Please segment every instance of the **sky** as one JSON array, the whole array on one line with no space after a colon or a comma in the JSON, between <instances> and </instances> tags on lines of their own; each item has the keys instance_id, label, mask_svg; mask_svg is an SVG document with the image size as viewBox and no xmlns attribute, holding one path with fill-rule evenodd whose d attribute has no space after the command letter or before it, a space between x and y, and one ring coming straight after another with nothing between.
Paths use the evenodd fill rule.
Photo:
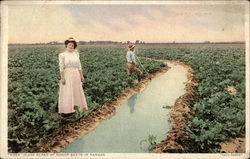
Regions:
<instances>
[{"instance_id":1,"label":"sky","mask_svg":"<svg viewBox=\"0 0 250 159\"><path fill-rule=\"evenodd\" d=\"M225 41L244 41L245 21L244 5L215 4L213 5L182 5L178 4L154 5L92 5L88 4L66 5L60 5L35 4L31 5L9 5L8 10L8 23L9 43L30 43L55 41L62 42L68 38L73 37L78 41L103 41L107 40L124 42L129 41L133 42L137 40L148 42L195 42L214 41L218 42Z\"/></svg>"}]
</instances>

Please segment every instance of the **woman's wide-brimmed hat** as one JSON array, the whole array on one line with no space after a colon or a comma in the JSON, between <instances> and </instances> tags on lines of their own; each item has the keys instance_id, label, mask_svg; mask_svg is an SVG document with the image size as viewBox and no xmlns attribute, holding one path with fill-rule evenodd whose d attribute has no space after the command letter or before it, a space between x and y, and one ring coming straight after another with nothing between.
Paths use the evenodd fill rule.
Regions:
<instances>
[{"instance_id":1,"label":"woman's wide-brimmed hat","mask_svg":"<svg viewBox=\"0 0 250 159\"><path fill-rule=\"evenodd\" d=\"M130 44L132 45L128 45L128 48L131 50L136 47L134 46L136 45Z\"/></svg>"},{"instance_id":2,"label":"woman's wide-brimmed hat","mask_svg":"<svg viewBox=\"0 0 250 159\"><path fill-rule=\"evenodd\" d=\"M68 38L65 42L65 48L68 44L69 43L73 43L74 44L74 48L78 47L77 46L77 42L73 39L75 38L72 37Z\"/></svg>"}]
</instances>

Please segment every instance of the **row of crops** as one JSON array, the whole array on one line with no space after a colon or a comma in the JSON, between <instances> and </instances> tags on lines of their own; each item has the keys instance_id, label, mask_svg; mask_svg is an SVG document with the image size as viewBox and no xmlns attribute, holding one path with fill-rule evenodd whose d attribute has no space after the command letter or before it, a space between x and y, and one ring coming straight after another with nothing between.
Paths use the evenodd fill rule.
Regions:
<instances>
[{"instance_id":1,"label":"row of crops","mask_svg":"<svg viewBox=\"0 0 250 159\"><path fill-rule=\"evenodd\" d=\"M233 137L239 137L245 133L245 53L243 48L210 48L203 49L181 48L159 48L157 49L153 48L141 49L140 55L152 58L166 59L180 61L192 66L195 72L195 80L199 81L198 92L198 100L194 103L193 108L195 115L193 116L192 123L187 129L190 140L186 145L188 147L187 152L218 152L220 148L219 143ZM230 92L229 88L233 88L234 93Z\"/></svg>"},{"instance_id":2,"label":"row of crops","mask_svg":"<svg viewBox=\"0 0 250 159\"><path fill-rule=\"evenodd\" d=\"M54 136L57 132L61 130L64 125L70 122L57 113L58 109L57 107L58 101L59 75L58 56L60 48L58 47L41 47L10 47L8 55L8 140L9 152L27 152L38 143ZM126 50L121 47L114 47L110 48L106 47L81 47L79 51L85 79L84 84L84 89L86 96L89 110L71 117L74 118L87 115L105 103L113 100L122 90L135 84L136 79L135 75L131 77L126 76ZM152 61L142 60L142 62L146 69L151 73L158 71L164 64Z\"/></svg>"}]
</instances>

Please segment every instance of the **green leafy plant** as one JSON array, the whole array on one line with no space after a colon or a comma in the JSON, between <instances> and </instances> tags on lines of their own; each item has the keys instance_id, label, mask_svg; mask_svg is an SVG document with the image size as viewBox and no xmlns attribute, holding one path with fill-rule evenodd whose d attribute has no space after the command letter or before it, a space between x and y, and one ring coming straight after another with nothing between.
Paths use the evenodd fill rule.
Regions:
<instances>
[{"instance_id":1,"label":"green leafy plant","mask_svg":"<svg viewBox=\"0 0 250 159\"><path fill-rule=\"evenodd\" d=\"M144 139L140 141L140 143L141 149L142 149L147 152L154 152L154 151L156 147L156 143L157 145L156 140L157 140L156 136L152 135L149 135L147 139ZM146 149L142 147L148 147Z\"/></svg>"}]
</instances>

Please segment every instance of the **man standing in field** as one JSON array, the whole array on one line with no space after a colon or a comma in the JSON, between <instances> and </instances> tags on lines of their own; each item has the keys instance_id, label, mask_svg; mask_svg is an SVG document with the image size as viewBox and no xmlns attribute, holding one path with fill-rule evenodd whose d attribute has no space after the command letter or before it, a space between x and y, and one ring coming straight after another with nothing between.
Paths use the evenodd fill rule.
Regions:
<instances>
[{"instance_id":1,"label":"man standing in field","mask_svg":"<svg viewBox=\"0 0 250 159\"><path fill-rule=\"evenodd\" d=\"M141 80L141 74L142 74L140 70L136 65L136 61L134 49L135 49L135 45L132 45L132 44L128 46L128 49L126 57L127 59L127 75L130 76L132 76L130 75L134 72L136 72L138 80L139 83Z\"/></svg>"}]
</instances>

